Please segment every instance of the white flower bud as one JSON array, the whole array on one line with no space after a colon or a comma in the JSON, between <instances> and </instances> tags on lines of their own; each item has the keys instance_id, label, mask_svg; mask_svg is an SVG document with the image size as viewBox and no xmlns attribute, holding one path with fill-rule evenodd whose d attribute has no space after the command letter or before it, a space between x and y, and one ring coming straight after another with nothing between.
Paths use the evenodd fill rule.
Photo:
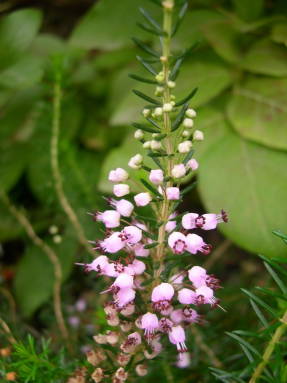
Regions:
<instances>
[{"instance_id":1,"label":"white flower bud","mask_svg":"<svg viewBox=\"0 0 287 383\"><path fill-rule=\"evenodd\" d=\"M57 226L55 225L53 225L49 227L49 233L53 235L57 234L59 230Z\"/></svg>"},{"instance_id":2,"label":"white flower bud","mask_svg":"<svg viewBox=\"0 0 287 383\"><path fill-rule=\"evenodd\" d=\"M145 109L147 108L143 109L142 113L144 117L148 117L150 115L151 111L150 109Z\"/></svg>"},{"instance_id":3,"label":"white flower bud","mask_svg":"<svg viewBox=\"0 0 287 383\"><path fill-rule=\"evenodd\" d=\"M159 141L153 140L150 142L150 146L152 150L157 150L161 149L161 142Z\"/></svg>"},{"instance_id":4,"label":"white flower bud","mask_svg":"<svg viewBox=\"0 0 287 383\"><path fill-rule=\"evenodd\" d=\"M174 102L176 101L171 101L170 104L174 107L176 103Z\"/></svg>"},{"instance_id":5,"label":"white flower bud","mask_svg":"<svg viewBox=\"0 0 287 383\"><path fill-rule=\"evenodd\" d=\"M157 107L156 109L155 107L154 114L157 118L158 117L162 116L163 110L161 107Z\"/></svg>"},{"instance_id":6,"label":"white flower bud","mask_svg":"<svg viewBox=\"0 0 287 383\"><path fill-rule=\"evenodd\" d=\"M164 112L168 112L172 111L173 107L174 106L170 103L166 103L162 106L164 107L162 108Z\"/></svg>"},{"instance_id":7,"label":"white flower bud","mask_svg":"<svg viewBox=\"0 0 287 383\"><path fill-rule=\"evenodd\" d=\"M190 108L188 110L187 108L186 115L187 117L192 118L196 117L196 111Z\"/></svg>"},{"instance_id":8,"label":"white flower bud","mask_svg":"<svg viewBox=\"0 0 287 383\"><path fill-rule=\"evenodd\" d=\"M164 74L162 71L158 73L155 77L155 78L158 83L162 83L164 80Z\"/></svg>"},{"instance_id":9,"label":"white flower bud","mask_svg":"<svg viewBox=\"0 0 287 383\"><path fill-rule=\"evenodd\" d=\"M186 172L186 170L184 164L177 164L179 165L174 165L174 166L171 173L174 178L180 178L185 176Z\"/></svg>"},{"instance_id":10,"label":"white flower bud","mask_svg":"<svg viewBox=\"0 0 287 383\"><path fill-rule=\"evenodd\" d=\"M143 159L143 156L140 154L136 154L135 156L131 157L131 159L129 161L128 166L132 168L133 169L139 169L141 167Z\"/></svg>"},{"instance_id":11,"label":"white flower bud","mask_svg":"<svg viewBox=\"0 0 287 383\"><path fill-rule=\"evenodd\" d=\"M143 139L144 135L143 131L140 129L139 129L135 131L134 136L135 139L139 140Z\"/></svg>"},{"instance_id":12,"label":"white flower bud","mask_svg":"<svg viewBox=\"0 0 287 383\"><path fill-rule=\"evenodd\" d=\"M191 131L185 130L184 130L181 135L184 137L189 137L191 133L189 132Z\"/></svg>"},{"instance_id":13,"label":"white flower bud","mask_svg":"<svg viewBox=\"0 0 287 383\"><path fill-rule=\"evenodd\" d=\"M170 99L174 101L176 97L174 96L176 95L171 94L170 97Z\"/></svg>"},{"instance_id":14,"label":"white flower bud","mask_svg":"<svg viewBox=\"0 0 287 383\"><path fill-rule=\"evenodd\" d=\"M157 86L155 90L155 96L161 96L163 94L164 88L161 86Z\"/></svg>"},{"instance_id":15,"label":"white flower bud","mask_svg":"<svg viewBox=\"0 0 287 383\"><path fill-rule=\"evenodd\" d=\"M188 153L190 151L192 146L192 142L188 140L182 142L178 145L178 149L179 153Z\"/></svg>"},{"instance_id":16,"label":"white flower bud","mask_svg":"<svg viewBox=\"0 0 287 383\"><path fill-rule=\"evenodd\" d=\"M204 140L204 136L203 132L199 130L195 130L193 134L193 139L196 141L202 141Z\"/></svg>"},{"instance_id":17,"label":"white flower bud","mask_svg":"<svg viewBox=\"0 0 287 383\"><path fill-rule=\"evenodd\" d=\"M167 84L168 86L168 87L172 89L173 88L177 85L176 84L175 82L170 80L170 82L169 80Z\"/></svg>"},{"instance_id":18,"label":"white flower bud","mask_svg":"<svg viewBox=\"0 0 287 383\"><path fill-rule=\"evenodd\" d=\"M53 242L56 244L60 244L62 241L62 236L58 235L55 235L53 238Z\"/></svg>"},{"instance_id":19,"label":"white flower bud","mask_svg":"<svg viewBox=\"0 0 287 383\"><path fill-rule=\"evenodd\" d=\"M186 128L192 128L194 124L193 120L189 118L185 118L183 122L183 126Z\"/></svg>"},{"instance_id":20,"label":"white flower bud","mask_svg":"<svg viewBox=\"0 0 287 383\"><path fill-rule=\"evenodd\" d=\"M149 149L151 146L151 141L147 141L143 144L143 148L145 149Z\"/></svg>"}]
</instances>

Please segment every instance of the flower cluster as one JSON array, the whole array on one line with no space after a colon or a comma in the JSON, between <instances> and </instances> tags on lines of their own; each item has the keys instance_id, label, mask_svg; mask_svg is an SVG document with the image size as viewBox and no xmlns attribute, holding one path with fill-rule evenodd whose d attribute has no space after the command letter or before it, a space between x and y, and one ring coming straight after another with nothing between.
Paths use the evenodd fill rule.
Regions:
<instances>
[{"instance_id":1,"label":"flower cluster","mask_svg":"<svg viewBox=\"0 0 287 383\"><path fill-rule=\"evenodd\" d=\"M202 315L198 312L201 305L218 306L216 291L220 286L218 278L208 273L204 267L194 265L195 256L201 257L209 254L213 248L200 235L203 231L215 229L219 223L227 222L227 215L223 210L218 214L200 214L193 212L180 212L180 203L189 188L181 190L181 184L196 171L199 165L193 154L193 142L205 140L202 132L194 129L196 111L188 106L194 91L184 100L177 102L172 90L176 85L174 78L174 69L171 68L169 47L171 32L171 17L174 5L172 0L163 1L165 37L162 41L163 50L159 60L163 69L157 73L151 83L157 83L155 95L158 99L153 99L137 91L137 95L151 102L143 111L143 116L150 125L137 123L134 138L140 141L147 155L135 154L127 164L134 171L146 172L146 177L140 176L141 190L135 189L128 171L120 167L110 171L108 178L112 185L113 197L107 199L109 206L107 210L93 213L94 220L105 229L105 237L94 243L94 248L98 255L90 264L84 264L85 270L96 275L110 278L108 286L102 293L108 294L109 298L104 308L108 325L114 328L105 333L95 335L94 339L99 346L107 344L113 346L113 359L116 365L105 368L105 362L110 363L104 348L89 352L88 359L91 364L97 367L92 376L95 382L99 382L108 377L115 383L125 382L132 372L143 377L148 371L146 362L160 354L168 342L175 346L178 353L177 366L186 367L189 363L190 356L188 352L186 338L188 327L196 323L203 323ZM141 59L147 69L151 66ZM155 164L153 169L147 158Z\"/></svg>"}]
</instances>

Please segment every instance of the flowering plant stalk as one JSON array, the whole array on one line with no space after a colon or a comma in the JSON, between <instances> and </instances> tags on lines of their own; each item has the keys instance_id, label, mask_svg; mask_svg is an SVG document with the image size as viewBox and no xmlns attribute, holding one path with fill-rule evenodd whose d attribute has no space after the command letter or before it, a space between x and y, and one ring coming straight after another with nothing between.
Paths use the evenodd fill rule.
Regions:
<instances>
[{"instance_id":1,"label":"flowering plant stalk","mask_svg":"<svg viewBox=\"0 0 287 383\"><path fill-rule=\"evenodd\" d=\"M94 248L98 255L91 263L83 265L86 270L112 279L104 293L109 294L110 299L104 307L108 324L115 329L103 334L97 334L94 338L98 345L97 349L88 353L88 361L97 368L91 376L96 383L107 379L115 383L123 382L136 376L145 376L148 372L148 361L161 353L167 343L171 343L177 353L177 365L182 368L189 364L189 355L186 340L186 333L191 325L202 322L202 316L197 312L201 305L218 306L218 300L215 296L215 291L219 286L219 281L202 267L193 264L190 260L191 255L208 255L212 248L201 236L193 232L195 229L208 230L215 229L220 222L227 222L227 214L223 211L219 214L199 214L192 212L178 213L179 205L185 195L193 186L180 191L180 183L185 176L198 168L198 162L193 157L193 142L203 140L203 132L193 129L196 111L190 107L190 101L196 92L195 90L182 100L176 100L173 91L182 61L191 50L173 58L170 50L171 39L177 30L188 6L185 1L178 10L173 0L160 1L152 0L163 9L163 22L161 27L145 9L140 10L148 24L140 25L146 30L160 37L161 53L157 52L136 38L135 43L153 58L149 59L137 57L153 78L143 78L137 75L130 75L137 80L155 85L155 99L134 89L135 94L148 102L142 112L145 123L135 123L135 138L141 142L147 153L147 158L137 153L130 159L128 166L134 170L144 169L147 173L147 178L141 178L141 192L131 196L130 184L131 180L127 171L121 167L111 170L108 177L113 184L114 197L108 199L109 207L106 211L92 213L94 220L105 226L105 238L94 243ZM155 165L152 169L146 163L146 158L152 159ZM178 266L181 260L186 261L183 268ZM141 213L150 207L150 214ZM160 70L155 69L156 65L161 66Z\"/></svg>"}]
</instances>

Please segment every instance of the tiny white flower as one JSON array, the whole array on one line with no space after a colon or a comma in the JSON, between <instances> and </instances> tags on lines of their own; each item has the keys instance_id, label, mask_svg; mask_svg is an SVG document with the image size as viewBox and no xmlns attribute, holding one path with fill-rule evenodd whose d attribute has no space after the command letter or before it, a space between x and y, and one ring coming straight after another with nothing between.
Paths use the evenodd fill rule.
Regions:
<instances>
[{"instance_id":1,"label":"tiny white flower","mask_svg":"<svg viewBox=\"0 0 287 383\"><path fill-rule=\"evenodd\" d=\"M151 147L151 141L147 141L143 144L143 148L148 149Z\"/></svg>"},{"instance_id":2,"label":"tiny white flower","mask_svg":"<svg viewBox=\"0 0 287 383\"><path fill-rule=\"evenodd\" d=\"M139 129L135 131L134 136L135 139L139 140L143 139L144 135L143 131L140 129Z\"/></svg>"},{"instance_id":3,"label":"tiny white flower","mask_svg":"<svg viewBox=\"0 0 287 383\"><path fill-rule=\"evenodd\" d=\"M142 113L144 117L148 117L150 115L151 111L150 109L145 109L147 108L143 109Z\"/></svg>"},{"instance_id":4,"label":"tiny white flower","mask_svg":"<svg viewBox=\"0 0 287 383\"><path fill-rule=\"evenodd\" d=\"M184 165L185 164L176 164L178 165L174 165L174 166L171 173L174 178L179 178L184 177L186 173L186 169Z\"/></svg>"},{"instance_id":5,"label":"tiny white flower","mask_svg":"<svg viewBox=\"0 0 287 383\"><path fill-rule=\"evenodd\" d=\"M204 136L203 132L199 130L195 130L193 134L193 139L196 141L202 141L204 140Z\"/></svg>"},{"instance_id":6,"label":"tiny white flower","mask_svg":"<svg viewBox=\"0 0 287 383\"><path fill-rule=\"evenodd\" d=\"M155 77L156 81L160 83L162 83L164 80L164 74L162 71L158 73Z\"/></svg>"},{"instance_id":7,"label":"tiny white flower","mask_svg":"<svg viewBox=\"0 0 287 383\"><path fill-rule=\"evenodd\" d=\"M168 87L172 89L173 88L177 85L176 84L175 82L170 80L170 82L169 80L167 84L168 86Z\"/></svg>"},{"instance_id":8,"label":"tiny white flower","mask_svg":"<svg viewBox=\"0 0 287 383\"><path fill-rule=\"evenodd\" d=\"M187 117L192 118L196 117L196 111L193 109L189 108L188 110L187 108L186 115Z\"/></svg>"},{"instance_id":9,"label":"tiny white flower","mask_svg":"<svg viewBox=\"0 0 287 383\"><path fill-rule=\"evenodd\" d=\"M143 156L140 154L136 154L135 156L131 157L128 163L128 166L132 168L133 169L139 169L141 167L143 159Z\"/></svg>"},{"instance_id":10,"label":"tiny white flower","mask_svg":"<svg viewBox=\"0 0 287 383\"><path fill-rule=\"evenodd\" d=\"M173 107L174 106L170 103L165 103L163 106L163 110L164 112L168 112L172 111Z\"/></svg>"},{"instance_id":11,"label":"tiny white flower","mask_svg":"<svg viewBox=\"0 0 287 383\"><path fill-rule=\"evenodd\" d=\"M194 124L193 120L190 118L185 118L183 122L183 126L186 128L192 128Z\"/></svg>"},{"instance_id":12,"label":"tiny white flower","mask_svg":"<svg viewBox=\"0 0 287 383\"><path fill-rule=\"evenodd\" d=\"M155 90L155 96L161 96L163 94L164 88L161 86L157 86Z\"/></svg>"},{"instance_id":13,"label":"tiny white flower","mask_svg":"<svg viewBox=\"0 0 287 383\"><path fill-rule=\"evenodd\" d=\"M157 150L161 149L161 142L159 141L153 140L150 142L150 146L152 150Z\"/></svg>"},{"instance_id":14,"label":"tiny white flower","mask_svg":"<svg viewBox=\"0 0 287 383\"><path fill-rule=\"evenodd\" d=\"M157 118L158 117L162 116L163 112L163 109L161 107L157 107L156 109L155 107L154 114Z\"/></svg>"},{"instance_id":15,"label":"tiny white flower","mask_svg":"<svg viewBox=\"0 0 287 383\"><path fill-rule=\"evenodd\" d=\"M189 137L191 133L189 132L191 131L185 130L184 130L181 135L184 137Z\"/></svg>"},{"instance_id":16,"label":"tiny white flower","mask_svg":"<svg viewBox=\"0 0 287 383\"><path fill-rule=\"evenodd\" d=\"M192 146L192 142L188 140L182 142L178 145L178 149L179 153L188 153L190 151Z\"/></svg>"}]
</instances>

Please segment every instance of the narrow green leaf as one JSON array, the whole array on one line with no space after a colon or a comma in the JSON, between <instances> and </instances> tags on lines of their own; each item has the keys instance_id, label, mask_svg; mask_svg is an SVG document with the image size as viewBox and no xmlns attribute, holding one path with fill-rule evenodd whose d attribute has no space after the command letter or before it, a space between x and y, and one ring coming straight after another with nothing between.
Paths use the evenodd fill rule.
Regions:
<instances>
[{"instance_id":1,"label":"narrow green leaf","mask_svg":"<svg viewBox=\"0 0 287 383\"><path fill-rule=\"evenodd\" d=\"M259 337L257 338L261 337L261 334L259 334L256 332L247 331L241 330L236 330L234 331L233 332L233 333L238 335L250 337Z\"/></svg>"},{"instance_id":2,"label":"narrow green leaf","mask_svg":"<svg viewBox=\"0 0 287 383\"><path fill-rule=\"evenodd\" d=\"M254 287L259 291L266 295L267 295L276 299L277 299L277 298L282 300L287 301L287 297L281 294L273 292L272 290L268 289L258 286Z\"/></svg>"},{"instance_id":3,"label":"narrow green leaf","mask_svg":"<svg viewBox=\"0 0 287 383\"><path fill-rule=\"evenodd\" d=\"M171 130L171 131L175 131L179 128L185 117L185 113L188 108L188 103L185 103L182 108L180 112L178 114L172 125Z\"/></svg>"},{"instance_id":4,"label":"narrow green leaf","mask_svg":"<svg viewBox=\"0 0 287 383\"><path fill-rule=\"evenodd\" d=\"M154 157L151 157L153 161L160 169L164 170L163 167L160 162L158 158Z\"/></svg>"},{"instance_id":5,"label":"narrow green leaf","mask_svg":"<svg viewBox=\"0 0 287 383\"><path fill-rule=\"evenodd\" d=\"M248 349L241 343L239 343L239 344L246 356L250 363L253 363L254 362L254 358Z\"/></svg>"},{"instance_id":6,"label":"narrow green leaf","mask_svg":"<svg viewBox=\"0 0 287 383\"><path fill-rule=\"evenodd\" d=\"M228 335L239 342L241 344L245 346L248 350L252 352L257 356L260 358L261 358L261 356L259 352L249 343L243 339L239 336L235 334L230 332L226 332L227 336Z\"/></svg>"},{"instance_id":7,"label":"narrow green leaf","mask_svg":"<svg viewBox=\"0 0 287 383\"><path fill-rule=\"evenodd\" d=\"M195 182L194 182L190 185L185 188L181 193L181 195L182 197L188 193L192 190L194 189L197 184L196 180Z\"/></svg>"},{"instance_id":8,"label":"narrow green leaf","mask_svg":"<svg viewBox=\"0 0 287 383\"><path fill-rule=\"evenodd\" d=\"M254 310L261 323L262 323L265 328L269 327L268 326L268 323L265 317L259 308L254 301L255 300L250 299L250 303Z\"/></svg>"},{"instance_id":9,"label":"narrow green leaf","mask_svg":"<svg viewBox=\"0 0 287 383\"><path fill-rule=\"evenodd\" d=\"M143 130L150 133L159 133L161 132L157 130L148 126L138 123L133 123L131 124L134 128Z\"/></svg>"},{"instance_id":10,"label":"narrow green leaf","mask_svg":"<svg viewBox=\"0 0 287 383\"><path fill-rule=\"evenodd\" d=\"M274 261L272 261L264 256L260 254L259 253L259 257L269 264L278 271L282 274L287 277L287 270L280 265Z\"/></svg>"},{"instance_id":11,"label":"narrow green leaf","mask_svg":"<svg viewBox=\"0 0 287 383\"><path fill-rule=\"evenodd\" d=\"M282 233L283 232L275 230L271 232L280 238L287 244L287 235Z\"/></svg>"},{"instance_id":12,"label":"narrow green leaf","mask_svg":"<svg viewBox=\"0 0 287 383\"><path fill-rule=\"evenodd\" d=\"M277 316L273 309L267 304L262 300L255 295L249 291L245 289L240 289L253 300L268 311L276 318L277 318Z\"/></svg>"},{"instance_id":13,"label":"narrow green leaf","mask_svg":"<svg viewBox=\"0 0 287 383\"><path fill-rule=\"evenodd\" d=\"M185 98L175 104L175 107L180 106L186 103L193 98L196 93L198 89L199 88L194 88Z\"/></svg>"},{"instance_id":14,"label":"narrow green leaf","mask_svg":"<svg viewBox=\"0 0 287 383\"><path fill-rule=\"evenodd\" d=\"M142 58L141 56L136 56L137 60L143 65L146 70L155 76L157 75L157 71L153 68L147 60Z\"/></svg>"},{"instance_id":15,"label":"narrow green leaf","mask_svg":"<svg viewBox=\"0 0 287 383\"><path fill-rule=\"evenodd\" d=\"M170 74L169 77L170 80L175 81L179 73L180 69L181 66L183 62L193 51L199 44L197 42L190 47L190 48L185 51L179 56L176 59Z\"/></svg>"},{"instance_id":16,"label":"narrow green leaf","mask_svg":"<svg viewBox=\"0 0 287 383\"><path fill-rule=\"evenodd\" d=\"M150 152L149 154L148 152L148 156L153 158L155 157L159 158L157 157L166 157L169 155L165 153Z\"/></svg>"},{"instance_id":17,"label":"narrow green leaf","mask_svg":"<svg viewBox=\"0 0 287 383\"><path fill-rule=\"evenodd\" d=\"M132 90L134 94L135 94L139 97L143 99L144 99L144 100L156 105L161 105L159 101L152 98L146 95L140 91L134 89Z\"/></svg>"},{"instance_id":18,"label":"narrow green leaf","mask_svg":"<svg viewBox=\"0 0 287 383\"><path fill-rule=\"evenodd\" d=\"M140 7L139 10L140 12L149 23L155 28L159 31L161 31L161 28L157 21L153 18L147 10L142 7Z\"/></svg>"},{"instance_id":19,"label":"narrow green leaf","mask_svg":"<svg viewBox=\"0 0 287 383\"><path fill-rule=\"evenodd\" d=\"M179 28L186 13L188 9L188 2L186 1L181 8L178 15L178 18L172 30L171 36L174 36Z\"/></svg>"},{"instance_id":20,"label":"narrow green leaf","mask_svg":"<svg viewBox=\"0 0 287 383\"><path fill-rule=\"evenodd\" d=\"M160 57L160 55L159 53L155 51L150 47L140 40L136 38L132 38L133 42L141 49L148 54L155 57Z\"/></svg>"},{"instance_id":21,"label":"narrow green leaf","mask_svg":"<svg viewBox=\"0 0 287 383\"><path fill-rule=\"evenodd\" d=\"M169 78L171 81L175 81L179 73L180 68L184 60L184 57L181 57L177 59L173 67L169 76Z\"/></svg>"},{"instance_id":22,"label":"narrow green leaf","mask_svg":"<svg viewBox=\"0 0 287 383\"><path fill-rule=\"evenodd\" d=\"M141 178L140 180L145 187L155 195L161 198L162 198L162 195L151 185L144 179Z\"/></svg>"},{"instance_id":23,"label":"narrow green leaf","mask_svg":"<svg viewBox=\"0 0 287 383\"><path fill-rule=\"evenodd\" d=\"M152 124L154 126L161 131L161 128L159 124L158 126L158 123L152 119L148 117L145 119Z\"/></svg>"},{"instance_id":24,"label":"narrow green leaf","mask_svg":"<svg viewBox=\"0 0 287 383\"><path fill-rule=\"evenodd\" d=\"M144 248L146 249L150 249L156 247L158 244L158 242L153 242L153 243L145 245Z\"/></svg>"},{"instance_id":25,"label":"narrow green leaf","mask_svg":"<svg viewBox=\"0 0 287 383\"><path fill-rule=\"evenodd\" d=\"M154 35L159 36L164 36L167 34L163 31L159 31L161 30L154 29L144 24L138 22L136 23L138 27L139 27L145 31Z\"/></svg>"},{"instance_id":26,"label":"narrow green leaf","mask_svg":"<svg viewBox=\"0 0 287 383\"><path fill-rule=\"evenodd\" d=\"M156 80L152 80L150 79L144 78L135 74L128 74L129 77L136 80L140 82L152 84L157 84L157 81Z\"/></svg>"},{"instance_id":27,"label":"narrow green leaf","mask_svg":"<svg viewBox=\"0 0 287 383\"><path fill-rule=\"evenodd\" d=\"M286 288L284 283L281 280L277 274L271 267L267 262L264 262L264 264L267 270L278 286L285 296L287 293L287 288Z\"/></svg>"},{"instance_id":28,"label":"narrow green leaf","mask_svg":"<svg viewBox=\"0 0 287 383\"><path fill-rule=\"evenodd\" d=\"M184 164L188 164L187 163L192 157L194 153L194 150L191 150L185 157L183 161Z\"/></svg>"}]
</instances>

